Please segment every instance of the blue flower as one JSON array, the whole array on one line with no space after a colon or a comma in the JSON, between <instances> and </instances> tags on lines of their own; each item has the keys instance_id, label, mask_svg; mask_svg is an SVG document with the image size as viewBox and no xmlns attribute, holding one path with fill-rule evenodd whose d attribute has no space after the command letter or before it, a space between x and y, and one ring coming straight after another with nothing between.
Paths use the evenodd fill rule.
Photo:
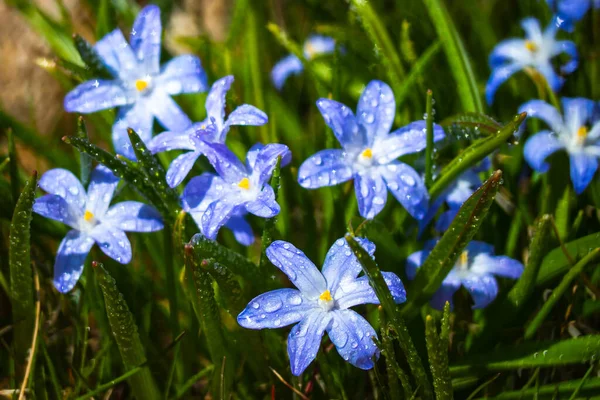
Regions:
<instances>
[{"instance_id":1,"label":"blue flower","mask_svg":"<svg viewBox=\"0 0 600 400\"><path fill-rule=\"evenodd\" d=\"M422 179L412 167L396 160L400 156L421 151L426 147L426 121L417 121L390 133L395 113L395 101L393 93L387 84L376 80L369 83L360 97L356 117L348 107L338 102L323 98L316 102L327 124L333 131L343 148L323 150L310 157L299 167L298 180L301 186L312 189L327 186L332 186L353 179L360 213L365 218L372 219L385 207L388 189L411 215L418 219L422 218L427 210L428 194ZM443 130L439 125L434 125L434 140L441 140L445 135Z\"/></svg>"},{"instance_id":2,"label":"blue flower","mask_svg":"<svg viewBox=\"0 0 600 400\"><path fill-rule=\"evenodd\" d=\"M109 207L115 190L119 181L108 168L100 165L93 171L87 193L77 178L69 171L62 169L51 169L40 178L39 185L47 194L35 200L33 211L45 217L59 221L73 228L62 241L57 252L54 268L54 284L58 291L65 293L73 288L81 275L86 257L95 242L106 255L123 264L130 263L132 255L131 245L124 231L141 232L152 232L164 228L159 212L152 207L136 201L125 201Z\"/></svg>"},{"instance_id":3,"label":"blue flower","mask_svg":"<svg viewBox=\"0 0 600 400\"><path fill-rule=\"evenodd\" d=\"M246 104L241 105L231 112L225 120L225 111L226 95L234 79L232 75L220 79L213 84L207 97L205 105L207 116L203 122L193 124L183 131L165 132L154 137L148 144L148 148L154 153L172 150L191 150L177 157L171 164L167 172L166 179L170 187L174 187L180 184L187 175L198 158L203 154L205 143L224 143L230 127L234 125L248 125L257 126L264 125L268 120L267 115L256 107Z\"/></svg>"},{"instance_id":4,"label":"blue flower","mask_svg":"<svg viewBox=\"0 0 600 400\"><path fill-rule=\"evenodd\" d=\"M113 80L96 79L84 82L67 94L64 101L64 108L70 112L89 113L114 107L120 107L117 117L112 129L113 144L116 152L131 159L136 159L127 134L127 128L132 128L138 133L143 141L147 143L152 136L152 128L154 117L167 129L177 131L185 130L192 123L171 97L176 94L198 92L207 90L206 75L198 58L190 55L185 55L174 58L161 68L159 64L161 43L161 32L160 9L155 6L147 6L140 13L135 21L128 44L120 30L115 30L104 37L95 45L95 49L113 76Z\"/></svg>"},{"instance_id":5,"label":"blue flower","mask_svg":"<svg viewBox=\"0 0 600 400\"><path fill-rule=\"evenodd\" d=\"M271 218L279 213L280 207L276 201L273 189L268 183L277 162L278 157L282 157L281 166L290 163L291 155L287 146L279 144L255 145L248 152L245 166L224 144L214 143L205 147L206 155L218 174L205 173L192 179L185 188L182 197L183 209L190 213L199 227L203 235L214 241L220 228L225 225L233 231L237 241L244 245L249 245L253 242L254 238L250 225L244 220L244 216L249 213L265 218Z\"/></svg>"},{"instance_id":6,"label":"blue flower","mask_svg":"<svg viewBox=\"0 0 600 400\"><path fill-rule=\"evenodd\" d=\"M460 256L456 264L443 281L441 286L431 299L430 303L433 308L442 309L447 300L452 306L452 297L462 284L471 294L474 301L473 309L483 308L490 304L496 297L498 293L498 285L494 276L516 279L520 277L524 268L520 262L506 256L494 256L493 246L479 241L471 241ZM417 275L417 270L423 263L437 242L437 239L426 242L423 250L413 253L407 258L406 271L408 278L412 280Z\"/></svg>"},{"instance_id":7,"label":"blue flower","mask_svg":"<svg viewBox=\"0 0 600 400\"><path fill-rule=\"evenodd\" d=\"M448 210L441 214L435 225L435 229L439 232L447 230L462 205L482 184L478 174L489 169L491 164L490 160L486 158L478 165L466 171L462 174L441 194L434 200L427 213L419 222L419 227L421 232L429 223L433 219L444 202L448 205Z\"/></svg>"},{"instance_id":8,"label":"blue flower","mask_svg":"<svg viewBox=\"0 0 600 400\"><path fill-rule=\"evenodd\" d=\"M278 62L273 68L271 72L271 78L275 87L280 91L289 76L300 74L304 68L301 60L293 54L290 54ZM335 40L329 37L320 35L312 35L304 42L303 52L306 60L311 60L318 55L334 53L335 48Z\"/></svg>"},{"instance_id":9,"label":"blue flower","mask_svg":"<svg viewBox=\"0 0 600 400\"><path fill-rule=\"evenodd\" d=\"M520 23L526 34L526 39L515 38L504 40L495 47L489 57L489 62L492 72L486 86L486 99L488 104L492 104L496 92L499 86L515 73L526 68L532 68L536 70L545 78L552 90L557 91L562 87L564 79L555 72L551 59L563 53L570 55L570 60L561 67L561 73L566 74L572 73L578 67L578 54L575 44L571 41L557 41L555 37L557 30L556 24L552 23L542 32L539 22L534 18L526 18Z\"/></svg>"},{"instance_id":10,"label":"blue flower","mask_svg":"<svg viewBox=\"0 0 600 400\"><path fill-rule=\"evenodd\" d=\"M550 167L545 161L547 157L558 150L563 149L568 153L570 160L570 176L577 194L582 193L591 181L598 167L598 159L600 155L600 108L591 100L583 98L562 98L563 118L558 110L546 102L539 100L531 100L520 107L519 112L527 111L528 117L539 118L546 122L550 130L544 130L537 133L528 139L524 148L524 156L531 167L538 172L546 172Z\"/></svg>"},{"instance_id":11,"label":"blue flower","mask_svg":"<svg viewBox=\"0 0 600 400\"><path fill-rule=\"evenodd\" d=\"M561 28L568 32L573 32L575 23L581 20L588 11L592 5L592 0L547 0L548 5L556 14L556 24ZM594 8L600 8L600 1L594 0L593 3Z\"/></svg>"},{"instance_id":12,"label":"blue flower","mask_svg":"<svg viewBox=\"0 0 600 400\"><path fill-rule=\"evenodd\" d=\"M288 338L288 353L290 358L291 370L294 375L300 375L315 358L320 346L322 335L326 331L344 360L359 368L366 370L374 367L373 359L379 357L379 351L373 341L377 336L369 322L349 308L361 304L380 304L378 299L366 276L357 277L363 269L345 240L342 238L337 240L327 253L321 273L304 253L289 243L282 241L275 241L266 249L266 255L273 264L289 277L290 281L299 289L279 289L265 293L253 299L237 318L239 324L243 327L251 329L278 328L297 323L292 329ZM400 303L406 300L405 290L398 276L390 272L382 272L384 278L396 303ZM358 239L365 250L373 257L376 245L365 239Z\"/></svg>"}]
</instances>

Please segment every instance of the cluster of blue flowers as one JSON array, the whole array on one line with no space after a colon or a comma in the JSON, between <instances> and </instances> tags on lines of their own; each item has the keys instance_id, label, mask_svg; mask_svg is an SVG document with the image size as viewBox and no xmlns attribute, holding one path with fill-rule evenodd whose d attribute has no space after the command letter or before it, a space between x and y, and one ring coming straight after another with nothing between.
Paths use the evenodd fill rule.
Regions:
<instances>
[{"instance_id":1,"label":"cluster of blue flowers","mask_svg":"<svg viewBox=\"0 0 600 400\"><path fill-rule=\"evenodd\" d=\"M269 181L279 159L283 167L291 162L291 152L285 144L257 144L248 150L244 163L226 146L227 133L233 125L258 126L268 123L267 114L251 105L243 104L225 116L225 98L235 78L229 75L214 82L205 102L206 120L193 123L170 96L208 90L207 78L198 57L178 56L163 66L159 66L161 38L160 10L154 5L144 8L134 23L129 44L118 29L101 39L94 47L115 79L86 81L67 94L64 104L67 111L89 113L108 108L120 107L112 132L114 151L131 159L135 158L126 130L132 127L153 153L184 150L171 164L165 177L170 188L182 184L199 158L204 155L215 170L189 179L181 197L182 208L191 214L203 236L214 240L223 225L232 231L239 244L250 245L255 237L245 217L249 213L266 219L275 216L281 210ZM433 220L445 202L447 207L434 226L439 233L447 229L465 200L482 184L478 174L490 168L490 159L464 173L431 203L421 175L412 167L398 160L401 156L422 151L426 146L426 121L416 121L392 131L396 107L393 91L386 83L375 80L368 83L359 99L356 114L346 105L323 97L315 103L342 148L321 150L304 161L298 169L298 184L306 189L316 189L353 180L360 216L371 220L385 208L389 192L418 222L421 232ZM379 353L375 344L376 332L365 319L349 308L357 305L379 303L355 256L344 239L338 239L328 252L321 272L302 252L289 243L275 240L267 249L268 258L298 289L280 289L256 296L238 316L238 324L249 329L277 328L297 323L289 334L288 349L293 374L300 375L315 358L325 331L343 358L360 369L371 369ZM70 291L79 280L88 251L96 242L106 255L125 265L132 259L131 246L124 231L149 232L163 229L162 217L154 207L130 200L109 206L120 179L101 164L93 172L87 193L75 176L66 170L54 169L44 173L39 186L48 193L35 201L34 212L64 223L72 228L60 245L56 255L54 284L60 292ZM571 176L577 193L581 193L593 178L600 154L600 125L597 104L587 99L563 99L564 120L560 111L540 100L529 101L520 108L530 116L543 119L551 129L532 136L525 146L525 158L536 171L547 171L546 156L562 148L571 156ZM568 1L558 1L556 19L543 33L536 19L523 20L527 39L511 39L499 44L489 58L493 70L485 92L490 104L499 85L520 69L537 71L554 91L564 83L551 64L551 59L564 51L572 58L560 71L566 75L578 66L577 52L572 42L554 40L558 27L570 28L585 7L569 8ZM495 276L517 279L523 271L523 264L505 256L495 256L491 245L476 241L470 242L430 303L440 309L462 285L472 294L475 309L487 306L499 293ZM272 81L280 90L288 77L303 71L302 59L290 54L273 68ZM335 51L336 44L332 38L314 35L303 45L306 60ZM406 274L412 280L437 241L433 240L407 259ZM403 284L395 273L382 273L396 303L407 300ZM365 250L374 258L375 245L366 239L358 239ZM441 126L433 125L434 142L446 138ZM154 117L167 130L153 137Z\"/></svg>"}]
</instances>

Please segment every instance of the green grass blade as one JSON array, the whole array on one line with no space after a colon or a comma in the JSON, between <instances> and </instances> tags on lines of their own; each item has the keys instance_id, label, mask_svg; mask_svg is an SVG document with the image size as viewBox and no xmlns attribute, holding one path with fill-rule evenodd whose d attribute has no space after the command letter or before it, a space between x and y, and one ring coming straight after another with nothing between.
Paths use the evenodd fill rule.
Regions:
<instances>
[{"instance_id":1,"label":"green grass blade","mask_svg":"<svg viewBox=\"0 0 600 400\"><path fill-rule=\"evenodd\" d=\"M437 329L435 321L431 315L427 315L425 332L427 352L429 357L430 366L436 398L440 400L453 398L452 384L448 367L448 359L447 355L448 349L445 341L442 341L440 336L438 336Z\"/></svg>"},{"instance_id":2,"label":"green grass blade","mask_svg":"<svg viewBox=\"0 0 600 400\"><path fill-rule=\"evenodd\" d=\"M21 374L23 368L27 361L27 356L33 333L35 316L34 311L33 276L30 255L30 227L32 216L32 211L37 185L37 172L34 172L33 176L26 184L16 203L10 228L9 249L10 290L14 331L14 342L13 346L18 373Z\"/></svg>"},{"instance_id":3,"label":"green grass blade","mask_svg":"<svg viewBox=\"0 0 600 400\"><path fill-rule=\"evenodd\" d=\"M441 48L441 43L438 39L426 49L413 66L406 77L403 81L399 90L395 95L397 106L401 105L404 101L414 90L414 86L424 75L431 62L433 61L434 57Z\"/></svg>"},{"instance_id":4,"label":"green grass blade","mask_svg":"<svg viewBox=\"0 0 600 400\"><path fill-rule=\"evenodd\" d=\"M94 77L102 79L114 79L114 78L92 45L79 35L77 33L74 37L74 44L81 58Z\"/></svg>"},{"instance_id":5,"label":"green grass blade","mask_svg":"<svg viewBox=\"0 0 600 400\"><path fill-rule=\"evenodd\" d=\"M243 310L246 305L246 301L243 299L241 286L235 276L225 267L212 259L205 259L200 263L200 267L208 272L218 285L220 289L221 298L224 300L226 311L235 317Z\"/></svg>"},{"instance_id":6,"label":"green grass blade","mask_svg":"<svg viewBox=\"0 0 600 400\"><path fill-rule=\"evenodd\" d=\"M514 117L512 121L499 130L496 135L490 136L477 140L464 150L455 158L441 170L439 175L429 190L430 196L432 199L436 197L462 173L468 169L474 166L512 137L526 117L526 113L522 113Z\"/></svg>"},{"instance_id":7,"label":"green grass blade","mask_svg":"<svg viewBox=\"0 0 600 400\"><path fill-rule=\"evenodd\" d=\"M80 179L84 187L87 187L91 175L92 167L92 159L88 154L81 152L80 155ZM79 116L77 122L77 133L79 137L85 140L89 141L89 138L86 125L84 120L82 116Z\"/></svg>"},{"instance_id":8,"label":"green grass blade","mask_svg":"<svg viewBox=\"0 0 600 400\"><path fill-rule=\"evenodd\" d=\"M433 165L434 160L433 159L434 144L433 127L434 120L433 115L433 95L431 90L428 90L426 96L426 139L425 162L425 183L426 187L430 187L432 183Z\"/></svg>"},{"instance_id":9,"label":"green grass blade","mask_svg":"<svg viewBox=\"0 0 600 400\"><path fill-rule=\"evenodd\" d=\"M383 327L380 329L381 341L381 353L385 360L388 386L388 391L391 400L398 400L402 398L401 396L399 379L402 379L402 388L404 393L404 397L409 397L412 392L412 388L408 377L400 368L396 360L393 341L386 323L380 317L380 323Z\"/></svg>"},{"instance_id":10,"label":"green grass blade","mask_svg":"<svg viewBox=\"0 0 600 400\"><path fill-rule=\"evenodd\" d=\"M445 119L440 123L449 135L453 135L461 137L465 135L465 130L469 136L475 138L482 136L494 135L502 129L502 125L492 118L484 114L470 112L454 115Z\"/></svg>"},{"instance_id":11,"label":"green grass blade","mask_svg":"<svg viewBox=\"0 0 600 400\"><path fill-rule=\"evenodd\" d=\"M597 394L600 389L600 378L593 378L583 382L583 379L562 382L550 384L538 387L530 388L525 390L507 391L498 394L493 399L506 400L545 399L556 399L558 395L561 398L570 394L583 384L580 395L589 396L585 398L596 398Z\"/></svg>"},{"instance_id":12,"label":"green grass blade","mask_svg":"<svg viewBox=\"0 0 600 400\"><path fill-rule=\"evenodd\" d=\"M109 324L118 347L124 366L128 371L146 363L146 354L140 339L137 326L133 315L130 311L128 306L116 285L115 279L106 271L101 263L93 262L92 264L98 284L100 285L103 295ZM146 399L157 400L162 398L149 369L147 367L128 378L129 382L136 396L141 399Z\"/></svg>"},{"instance_id":13,"label":"green grass blade","mask_svg":"<svg viewBox=\"0 0 600 400\"><path fill-rule=\"evenodd\" d=\"M258 278L263 279L257 276L259 270L257 266L245 257L219 244L215 241L210 240L200 234L195 234L190 241L198 258L204 259L211 258L224 266L233 273L241 276L250 282Z\"/></svg>"},{"instance_id":14,"label":"green grass blade","mask_svg":"<svg viewBox=\"0 0 600 400\"><path fill-rule=\"evenodd\" d=\"M269 263L266 253L267 247L272 243L274 235L276 232L277 215L266 220L264 226L261 243L262 248L259 266L260 270L267 276L267 270ZM276 202L278 199L278 192L279 194L281 175L280 177L281 157L279 157L269 185L273 188Z\"/></svg>"},{"instance_id":15,"label":"green grass blade","mask_svg":"<svg viewBox=\"0 0 600 400\"><path fill-rule=\"evenodd\" d=\"M391 293L376 262L351 234L346 234L345 238L361 265L383 308L391 326L394 330L399 339L399 343L406 356L407 361L414 376L420 392L425 399L433 399L433 392L421 359L411 339L404 321L400 315L399 308L394 301Z\"/></svg>"},{"instance_id":16,"label":"green grass blade","mask_svg":"<svg viewBox=\"0 0 600 400\"><path fill-rule=\"evenodd\" d=\"M452 72L456 81L458 94L465 111L479 112L483 112L483 107L477 86L477 82L467 53L463 43L449 14L443 2L439 0L423 0L425 5L445 51Z\"/></svg>"},{"instance_id":17,"label":"green grass blade","mask_svg":"<svg viewBox=\"0 0 600 400\"><path fill-rule=\"evenodd\" d=\"M499 189L502 173L498 170L463 204L454 220L418 271L414 280L407 290L408 298L402 311L403 315L409 318L415 315L419 308L428 301L437 290L454 265L463 250L471 240L479 229Z\"/></svg>"},{"instance_id":18,"label":"green grass blade","mask_svg":"<svg viewBox=\"0 0 600 400\"><path fill-rule=\"evenodd\" d=\"M524 335L525 339L529 339L533 337L538 328L550 312L556 303L568 289L573 281L582 273L587 265L595 260L600 253L600 248L596 248L589 253L569 270L560 283L552 292L548 299L544 304L542 308L527 327Z\"/></svg>"}]
</instances>

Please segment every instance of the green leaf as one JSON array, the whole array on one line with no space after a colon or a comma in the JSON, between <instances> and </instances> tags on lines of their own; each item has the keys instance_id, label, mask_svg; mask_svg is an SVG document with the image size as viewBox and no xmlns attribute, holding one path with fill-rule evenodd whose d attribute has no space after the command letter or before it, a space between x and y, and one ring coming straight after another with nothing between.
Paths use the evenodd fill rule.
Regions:
<instances>
[{"instance_id":1,"label":"green leaf","mask_svg":"<svg viewBox=\"0 0 600 400\"><path fill-rule=\"evenodd\" d=\"M261 251L261 256L259 264L259 267L263 273L267 276L266 270L269 263L268 259L266 255L266 250L272 242L276 229L277 216L275 216L266 220L264 226L261 243L262 250ZM280 187L280 177L281 157L278 157L277 163L270 182L270 186L273 188L275 201L277 201Z\"/></svg>"},{"instance_id":2,"label":"green leaf","mask_svg":"<svg viewBox=\"0 0 600 400\"><path fill-rule=\"evenodd\" d=\"M385 315L380 307L380 323L381 327L380 331L381 337L381 353L385 360L388 379L388 392L392 400L401 399L401 397L398 379L401 382L404 398L410 398L413 392L413 389L408 375L401 368L398 364L394 348L393 338L390 332L389 324L385 320Z\"/></svg>"},{"instance_id":3,"label":"green leaf","mask_svg":"<svg viewBox=\"0 0 600 400\"><path fill-rule=\"evenodd\" d=\"M546 399L551 399L562 398L572 393L582 385L580 389L580 398L596 398L597 394L600 389L600 378L587 379L584 383L584 379L567 381L550 384L537 387L529 388L525 390L505 391L494 396L494 399L505 400Z\"/></svg>"},{"instance_id":4,"label":"green leaf","mask_svg":"<svg viewBox=\"0 0 600 400\"><path fill-rule=\"evenodd\" d=\"M10 228L9 250L10 285L14 336L14 351L18 369L20 373L26 362L30 344L33 333L35 316L34 311L33 277L30 255L30 227L32 216L32 210L37 184L37 172L34 172L33 176L26 184L16 203Z\"/></svg>"},{"instance_id":5,"label":"green leaf","mask_svg":"<svg viewBox=\"0 0 600 400\"><path fill-rule=\"evenodd\" d=\"M101 288L103 295L109 324L116 342L118 346L121 357L126 370L134 369L145 364L147 360L144 349L139 336L138 329L134 317L130 311L128 306L116 285L116 281L104 268L103 264L93 261L92 265L97 281ZM143 370L131 376L129 381L134 392L139 399L160 399L161 397L157 387L149 369L146 366Z\"/></svg>"},{"instance_id":6,"label":"green leaf","mask_svg":"<svg viewBox=\"0 0 600 400\"><path fill-rule=\"evenodd\" d=\"M502 129L502 125L492 118L484 114L470 112L462 113L446 118L439 124L444 127L447 133L459 137L470 137L477 138L480 136L486 136L495 134Z\"/></svg>"},{"instance_id":7,"label":"green leaf","mask_svg":"<svg viewBox=\"0 0 600 400\"><path fill-rule=\"evenodd\" d=\"M345 238L361 265L385 312L386 316L399 339L399 343L405 355L410 368L414 376L420 392L425 399L433 399L433 392L422 362L409 334L405 323L400 314L399 307L394 301L391 293L376 262L351 234L346 234Z\"/></svg>"},{"instance_id":8,"label":"green leaf","mask_svg":"<svg viewBox=\"0 0 600 400\"><path fill-rule=\"evenodd\" d=\"M526 113L522 113L514 117L513 121L506 125L494 135L479 139L465 149L455 158L440 171L439 175L429 190L430 196L433 199L440 195L446 187L450 185L461 173L474 166L498 148L512 136L526 117Z\"/></svg>"},{"instance_id":9,"label":"green leaf","mask_svg":"<svg viewBox=\"0 0 600 400\"><path fill-rule=\"evenodd\" d=\"M531 339L541 324L550 312L558 300L569 288L574 280L581 275L584 269L590 262L595 261L600 252L600 248L596 248L589 253L573 266L563 278L559 285L555 288L541 309L527 327L524 335L525 339Z\"/></svg>"},{"instance_id":10,"label":"green leaf","mask_svg":"<svg viewBox=\"0 0 600 400\"><path fill-rule=\"evenodd\" d=\"M396 104L401 105L409 94L413 93L415 83L424 76L426 68L428 67L441 47L441 43L438 39L430 45L422 54L411 69L406 77L403 81L397 93L395 93Z\"/></svg>"},{"instance_id":11,"label":"green leaf","mask_svg":"<svg viewBox=\"0 0 600 400\"><path fill-rule=\"evenodd\" d=\"M82 60L89 69L94 77L102 79L114 79L113 75L106 66L92 45L79 35L77 33L74 37L74 44Z\"/></svg>"},{"instance_id":12,"label":"green leaf","mask_svg":"<svg viewBox=\"0 0 600 400\"><path fill-rule=\"evenodd\" d=\"M456 375L474 374L479 375L486 374L491 371L496 371L527 368L561 366L584 363L596 359L600 356L600 335L588 335L560 341L541 341L522 343L518 346L502 347L488 353L480 353L466 358L459 363L450 367L451 374Z\"/></svg>"},{"instance_id":13,"label":"green leaf","mask_svg":"<svg viewBox=\"0 0 600 400\"><path fill-rule=\"evenodd\" d=\"M478 231L499 189L502 173L499 169L462 205L458 213L447 230L418 270L414 280L407 290L408 300L402 310L402 314L409 318L413 317L421 306L427 302L437 290L446 276L454 266L460 254Z\"/></svg>"},{"instance_id":14,"label":"green leaf","mask_svg":"<svg viewBox=\"0 0 600 400\"><path fill-rule=\"evenodd\" d=\"M427 351L430 363L430 368L433 379L433 383L436 395L436 399L440 400L445 399L453 399L453 393L452 384L448 367L448 350L447 341L442 340L438 335L435 321L431 315L427 315L426 320L426 327L425 332ZM445 316L449 315L449 304L447 301L444 310Z\"/></svg>"},{"instance_id":15,"label":"green leaf","mask_svg":"<svg viewBox=\"0 0 600 400\"><path fill-rule=\"evenodd\" d=\"M201 234L195 234L190 241L198 258L203 259L211 258L223 265L229 270L234 273L241 276L250 282L257 279L257 275L259 271L257 266L245 257L219 244L215 241L208 239Z\"/></svg>"},{"instance_id":16,"label":"green leaf","mask_svg":"<svg viewBox=\"0 0 600 400\"><path fill-rule=\"evenodd\" d=\"M205 259L200 262L200 267L208 272L220 288L220 294L225 303L226 311L235 318L245 307L246 303L242 295L242 289L236 277L224 266L212 259Z\"/></svg>"},{"instance_id":17,"label":"green leaf","mask_svg":"<svg viewBox=\"0 0 600 400\"><path fill-rule=\"evenodd\" d=\"M221 327L222 326L218 306L215 299L211 275L200 266L204 261L196 255L192 245L187 244L185 248L185 267L187 284L194 289L189 291L190 299L202 331L206 339L209 352L215 368L212 389L213 398L228 399L232 384L235 361L227 350L227 348Z\"/></svg>"},{"instance_id":18,"label":"green leaf","mask_svg":"<svg viewBox=\"0 0 600 400\"><path fill-rule=\"evenodd\" d=\"M80 155L80 179L84 187L87 187L90 179L92 168L92 158L88 154L81 152ZM86 125L84 120L82 116L79 116L77 123L77 132L79 137L89 142L89 138Z\"/></svg>"},{"instance_id":19,"label":"green leaf","mask_svg":"<svg viewBox=\"0 0 600 400\"><path fill-rule=\"evenodd\" d=\"M426 96L426 138L425 161L425 184L428 188L431 186L432 180L433 162L434 140L433 123L434 125L433 110L433 95L431 90L428 90Z\"/></svg>"},{"instance_id":20,"label":"green leaf","mask_svg":"<svg viewBox=\"0 0 600 400\"><path fill-rule=\"evenodd\" d=\"M483 107L477 86L477 82L470 63L468 54L452 20L444 4L439 0L424 0L425 5L442 44L448 60L450 68L456 81L458 94L463 107L467 111L482 113Z\"/></svg>"}]
</instances>

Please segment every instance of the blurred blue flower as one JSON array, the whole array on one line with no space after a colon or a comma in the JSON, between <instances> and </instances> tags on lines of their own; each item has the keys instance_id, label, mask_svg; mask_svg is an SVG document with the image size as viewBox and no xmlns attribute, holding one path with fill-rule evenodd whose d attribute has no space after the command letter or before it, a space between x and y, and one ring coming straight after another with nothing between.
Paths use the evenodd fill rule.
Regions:
<instances>
[{"instance_id":1,"label":"blurred blue flower","mask_svg":"<svg viewBox=\"0 0 600 400\"><path fill-rule=\"evenodd\" d=\"M327 253L321 273L304 253L289 243L282 241L275 241L266 249L266 254L270 261L285 274L298 289L279 289L265 293L253 299L237 318L239 324L243 327L251 329L278 328L297 323L292 329L288 338L288 353L290 358L291 370L294 375L300 375L315 358L325 330L341 357L353 365L364 370L374 368L373 360L379 357L379 351L373 340L377 335L369 322L349 308L361 304L380 304L378 299L366 276L357 277L363 269L345 240L341 238L336 241ZM406 299L405 289L398 276L390 272L382 272L384 278L396 303L403 303ZM373 257L376 245L365 239L358 239L363 248Z\"/></svg>"},{"instance_id":2,"label":"blurred blue flower","mask_svg":"<svg viewBox=\"0 0 600 400\"><path fill-rule=\"evenodd\" d=\"M191 214L204 236L214 241L220 228L224 225L232 230L238 242L244 245L250 245L255 239L250 226L243 217L249 213L265 218L271 218L279 213L280 207L276 201L273 189L268 183L277 162L278 156L282 158L281 165L287 165L291 159L291 154L287 146L279 144L255 145L248 152L245 166L224 144L215 143L205 146L205 154L218 174L205 173L190 180L184 190L182 197L182 204L184 209Z\"/></svg>"},{"instance_id":3,"label":"blurred blue flower","mask_svg":"<svg viewBox=\"0 0 600 400\"><path fill-rule=\"evenodd\" d=\"M170 187L174 187L180 184L187 175L198 158L203 154L205 144L216 143L224 144L228 132L231 126L236 125L260 126L268 122L268 118L265 113L253 106L244 104L232 111L225 120L225 113L226 95L234 79L234 76L227 76L218 80L213 84L207 97L205 105L207 116L203 122L193 124L183 131L168 131L155 136L148 144L148 148L154 153L172 150L192 150L175 158L167 171L166 180Z\"/></svg>"},{"instance_id":4,"label":"blurred blue flower","mask_svg":"<svg viewBox=\"0 0 600 400\"><path fill-rule=\"evenodd\" d=\"M112 129L113 144L116 152L134 160L135 156L127 133L127 127L136 131L146 144L152 136L152 127L155 116L164 128L175 131L183 131L192 123L171 97L176 94L198 92L207 90L206 75L198 58L190 55L177 56L161 68L159 64L161 43L161 32L160 9L156 6L146 6L140 13L135 21L128 44L121 31L116 29L97 42L95 49L114 77L113 81L97 79L84 82L68 93L64 100L64 108L70 112L90 113L109 108L120 107L117 117Z\"/></svg>"},{"instance_id":5,"label":"blurred blue flower","mask_svg":"<svg viewBox=\"0 0 600 400\"><path fill-rule=\"evenodd\" d=\"M301 186L311 189L327 186L332 186L353 179L360 214L365 218L372 219L385 207L388 189L415 219L421 219L427 211L428 194L422 179L412 167L396 160L400 156L421 151L426 147L426 121L417 121L390 133L395 113L395 99L390 87L383 82L374 80L369 83L360 97L356 117L347 106L335 101L323 98L316 102L327 124L332 130L343 148L323 150L310 157L299 167L298 180ZM440 140L445 137L443 129L438 125L434 125L434 141Z\"/></svg>"},{"instance_id":6,"label":"blurred blue flower","mask_svg":"<svg viewBox=\"0 0 600 400\"><path fill-rule=\"evenodd\" d=\"M478 174L489 169L491 165L489 158L485 158L480 164L466 171L462 174L443 191L433 202L429 208L426 215L419 222L419 230L421 233L436 215L439 209L445 202L448 206L448 210L441 214L436 223L435 228L439 233L447 230L462 205L482 184Z\"/></svg>"},{"instance_id":7,"label":"blurred blue flower","mask_svg":"<svg viewBox=\"0 0 600 400\"><path fill-rule=\"evenodd\" d=\"M271 78L274 85L280 91L289 76L300 74L304 68L301 60L293 54L290 54L279 61L273 68L271 72ZM311 60L318 55L334 53L335 48L335 39L326 36L313 34L305 42L303 48L303 54L306 60Z\"/></svg>"},{"instance_id":8,"label":"blurred blue flower","mask_svg":"<svg viewBox=\"0 0 600 400\"><path fill-rule=\"evenodd\" d=\"M529 138L525 144L524 151L525 158L531 167L538 172L546 172L550 167L545 161L547 157L558 150L563 149L568 153L570 160L570 176L577 194L582 193L591 181L598 167L598 159L600 155L600 105L591 100L583 98L561 98L564 118L558 110L546 102L539 100L531 100L520 107L519 112L527 112L528 117L543 119L551 130L542 130Z\"/></svg>"},{"instance_id":9,"label":"blurred blue flower","mask_svg":"<svg viewBox=\"0 0 600 400\"><path fill-rule=\"evenodd\" d=\"M578 67L578 53L574 42L565 40L557 41L555 37L558 28L555 23L550 23L543 33L537 18L526 18L520 23L526 34L526 39L513 38L502 41L494 48L489 58L489 62L492 72L486 86L486 99L489 105L493 103L494 96L499 86L515 73L528 68L533 68L545 78L552 90L557 91L562 87L564 79L556 73L551 61L555 57L565 52L571 59L560 68L562 74L570 74Z\"/></svg>"},{"instance_id":10,"label":"blurred blue flower","mask_svg":"<svg viewBox=\"0 0 600 400\"><path fill-rule=\"evenodd\" d=\"M162 219L157 210L152 207L136 201L125 201L109 207L115 190L119 181L108 168L100 165L93 171L87 193L77 178L69 171L60 168L47 171L40 179L39 185L47 194L35 200L33 211L45 217L59 221L73 228L62 241L57 252L54 268L54 284L58 291L65 293L73 288L81 275L86 257L95 242L106 255L123 264L129 263L132 257L131 246L125 232L151 232L163 229Z\"/></svg>"},{"instance_id":11,"label":"blurred blue flower","mask_svg":"<svg viewBox=\"0 0 600 400\"><path fill-rule=\"evenodd\" d=\"M600 8L600 0L557 0L559 1L551 0L547 0L548 5L556 15L555 20L557 26L568 32L573 32L575 23L581 20L593 4L594 8Z\"/></svg>"},{"instance_id":12,"label":"blurred blue flower","mask_svg":"<svg viewBox=\"0 0 600 400\"><path fill-rule=\"evenodd\" d=\"M471 241L464 250L453 268L443 281L441 286L430 301L432 307L441 310L447 300L452 306L452 297L462 284L471 294L474 301L473 309L484 308L494 300L498 293L498 285L494 276L516 279L520 277L524 269L523 265L518 261L506 256L494 256L493 246L479 241ZM411 254L407 259L406 268L407 277L411 280L415 278L418 269L423 263L437 243L437 239L426 242L423 250Z\"/></svg>"}]
</instances>

